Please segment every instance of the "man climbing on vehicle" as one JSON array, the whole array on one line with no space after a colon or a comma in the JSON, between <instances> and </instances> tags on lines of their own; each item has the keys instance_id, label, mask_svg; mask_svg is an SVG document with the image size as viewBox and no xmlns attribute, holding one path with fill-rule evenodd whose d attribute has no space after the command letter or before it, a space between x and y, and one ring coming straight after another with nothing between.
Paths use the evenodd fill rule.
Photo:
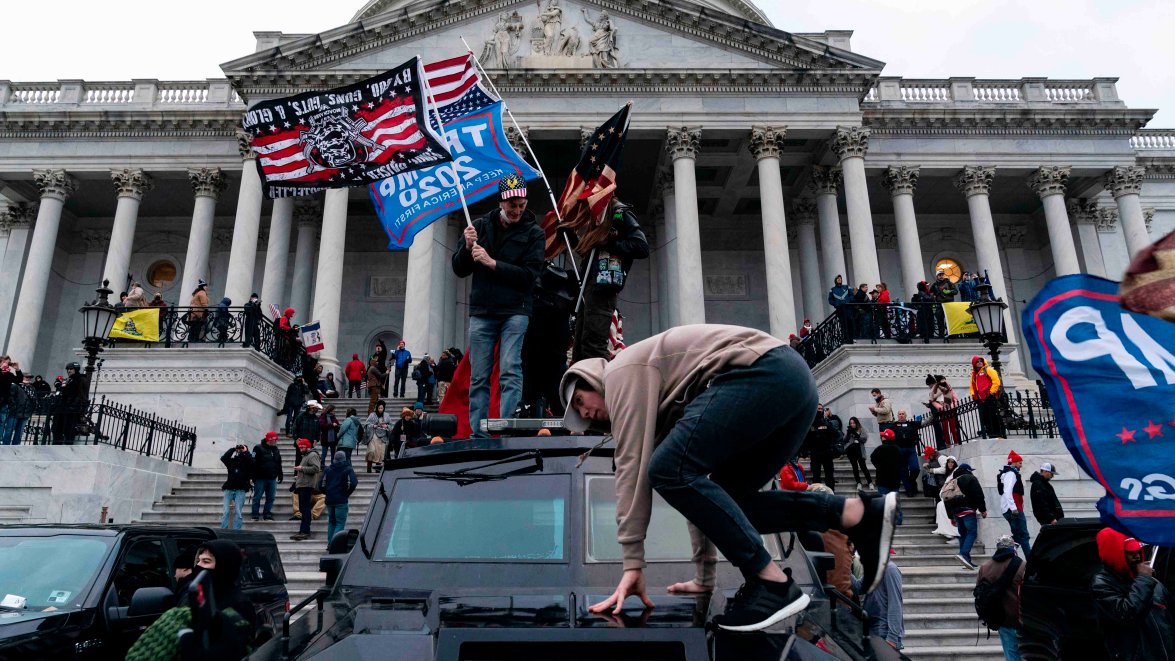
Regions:
<instances>
[{"instance_id":1,"label":"man climbing on vehicle","mask_svg":"<svg viewBox=\"0 0 1175 661\"><path fill-rule=\"evenodd\" d=\"M898 494L849 498L809 491L759 491L799 450L816 412L817 394L814 379L802 358L778 339L755 329L720 325L680 326L628 347L609 363L597 357L575 363L564 377L559 390L567 408L564 423L571 431L603 430L615 439L618 538L623 550L623 576L611 597L590 607L596 614L611 608L618 615L627 596L637 596L649 608L644 576L644 542L650 518L653 489L689 521L697 572L692 580L670 586L671 593L704 593L715 589L716 546L744 575L746 582L714 624L731 631L758 631L801 612L811 600L772 559L760 535L785 531L843 530L858 549L865 569L862 584L867 593L881 582L890 555Z\"/></svg>"}]
</instances>

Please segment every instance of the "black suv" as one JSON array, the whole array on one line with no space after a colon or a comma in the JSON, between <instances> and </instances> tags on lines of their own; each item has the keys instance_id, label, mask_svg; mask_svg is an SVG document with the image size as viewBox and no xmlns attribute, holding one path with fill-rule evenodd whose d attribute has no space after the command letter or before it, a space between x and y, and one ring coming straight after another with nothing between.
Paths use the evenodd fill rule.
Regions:
<instances>
[{"instance_id":1,"label":"black suv","mask_svg":"<svg viewBox=\"0 0 1175 661\"><path fill-rule=\"evenodd\" d=\"M621 574L621 550L618 546L612 452L606 447L580 459L599 439L585 436L458 441L418 448L387 462L362 530L339 532L321 563L329 585L290 611L295 618L286 635L257 650L251 659L338 659L373 658L421 661L488 661L502 659L614 659L687 660L780 658L791 632L719 635L705 626L743 581L738 571L723 559L718 565L718 592L712 597L667 595L664 586L694 577L691 545L684 518L656 497L646 543L646 579L655 608L644 612L637 599L629 599L621 617L590 614L587 606L607 598ZM767 535L766 546L814 601L804 615L806 631L832 628L828 593L820 583L811 556L791 536ZM806 642L792 641L791 646L810 654L800 658L833 658ZM845 653L838 658L873 658Z\"/></svg>"},{"instance_id":2,"label":"black suv","mask_svg":"<svg viewBox=\"0 0 1175 661\"><path fill-rule=\"evenodd\" d=\"M279 627L288 606L285 576L276 544L270 533L142 524L120 525L0 525L0 595L12 595L25 599L24 608L0 607L0 659L121 659L146 627L174 603L173 562L179 553L212 539L229 539L241 546L246 554L241 573L241 589L256 605L259 627L259 643L269 639Z\"/></svg>"}]
</instances>

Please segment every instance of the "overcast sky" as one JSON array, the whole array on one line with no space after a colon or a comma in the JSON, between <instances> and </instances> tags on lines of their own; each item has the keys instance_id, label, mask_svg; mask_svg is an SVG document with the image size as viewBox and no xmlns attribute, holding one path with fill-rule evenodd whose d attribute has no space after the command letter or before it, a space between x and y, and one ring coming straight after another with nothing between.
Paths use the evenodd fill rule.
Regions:
<instances>
[{"instance_id":1,"label":"overcast sky","mask_svg":"<svg viewBox=\"0 0 1175 661\"><path fill-rule=\"evenodd\" d=\"M814 2L757 0L777 28L793 32L814 32L826 29L854 29L853 51L886 62L885 75L937 78L968 76L983 78L1017 78L1028 76L1059 78L1119 77L1118 94L1133 108L1161 108L1150 128L1175 127L1175 3L1168 0L818 0ZM364 0L285 0L276 3L253 0L201 0L194 2L147 0L59 0L53 3L4 1L4 31L0 43L0 80L39 81L76 78L99 81L150 78L180 80L222 76L218 64L254 51L253 31L320 32L346 23Z\"/></svg>"}]
</instances>

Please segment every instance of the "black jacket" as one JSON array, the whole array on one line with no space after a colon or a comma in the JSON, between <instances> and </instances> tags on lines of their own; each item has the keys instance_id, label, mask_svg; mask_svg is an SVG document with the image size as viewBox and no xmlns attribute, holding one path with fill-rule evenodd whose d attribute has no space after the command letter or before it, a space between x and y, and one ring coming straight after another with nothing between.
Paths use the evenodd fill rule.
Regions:
<instances>
[{"instance_id":1,"label":"black jacket","mask_svg":"<svg viewBox=\"0 0 1175 661\"><path fill-rule=\"evenodd\" d=\"M457 365L456 361L451 357L442 359L437 363L436 370L436 377L439 382L452 382Z\"/></svg>"},{"instance_id":2,"label":"black jacket","mask_svg":"<svg viewBox=\"0 0 1175 661\"><path fill-rule=\"evenodd\" d=\"M909 420L905 421L896 421L892 423L892 428L895 433L895 443L899 448L908 449L917 448L919 437L919 425L915 422Z\"/></svg>"},{"instance_id":3,"label":"black jacket","mask_svg":"<svg viewBox=\"0 0 1175 661\"><path fill-rule=\"evenodd\" d=\"M252 476L253 458L248 452L237 454L236 448L232 447L222 455L221 460L228 470L228 477L222 486L222 490L233 490L248 491L252 488L250 481Z\"/></svg>"},{"instance_id":4,"label":"black jacket","mask_svg":"<svg viewBox=\"0 0 1175 661\"><path fill-rule=\"evenodd\" d=\"M325 504L329 506L347 504L350 496L358 484L357 477L350 463L345 460L341 461L336 460L340 453L336 453L335 458L332 458L332 463L323 472L320 489L325 496Z\"/></svg>"},{"instance_id":5,"label":"black jacket","mask_svg":"<svg viewBox=\"0 0 1175 661\"><path fill-rule=\"evenodd\" d=\"M987 513L986 503L983 491L978 479L974 477L970 468L964 465L956 469L954 473L955 479L964 495L964 502L960 504L952 504L948 509L948 515L954 517L960 512L966 509Z\"/></svg>"},{"instance_id":6,"label":"black jacket","mask_svg":"<svg viewBox=\"0 0 1175 661\"><path fill-rule=\"evenodd\" d=\"M283 404L285 409L294 408L300 408L306 401L308 392L305 385L294 382L288 386Z\"/></svg>"},{"instance_id":7,"label":"black jacket","mask_svg":"<svg viewBox=\"0 0 1175 661\"><path fill-rule=\"evenodd\" d=\"M253 450L253 479L275 479L279 481L284 480L281 451L277 446L270 446L263 442L256 445Z\"/></svg>"},{"instance_id":8,"label":"black jacket","mask_svg":"<svg viewBox=\"0 0 1175 661\"><path fill-rule=\"evenodd\" d=\"M1064 518L1064 512L1061 504L1050 481L1045 479L1039 472L1035 472L1030 476L1031 490L1030 496L1034 518L1042 524L1048 524Z\"/></svg>"},{"instance_id":9,"label":"black jacket","mask_svg":"<svg viewBox=\"0 0 1175 661\"><path fill-rule=\"evenodd\" d=\"M500 209L494 209L473 223L478 235L478 243L497 263L495 270L476 263L462 236L452 259L453 272L460 277L474 276L469 297L469 314L473 316L486 316L531 315L533 290L544 265L545 236L532 212L526 210L519 221L508 228L503 228L498 220Z\"/></svg>"},{"instance_id":10,"label":"black jacket","mask_svg":"<svg viewBox=\"0 0 1175 661\"><path fill-rule=\"evenodd\" d=\"M901 486L901 479L900 474L901 468L904 464L899 448L894 443L883 443L882 445L874 449L870 455L870 461L874 465L876 474L875 484L880 487L895 490Z\"/></svg>"},{"instance_id":11,"label":"black jacket","mask_svg":"<svg viewBox=\"0 0 1175 661\"><path fill-rule=\"evenodd\" d=\"M644 259L649 256L651 249L636 217L629 205L619 205L617 214L613 213L612 224L613 232L605 242L598 246L599 249L621 259L621 267L627 275L635 259ZM594 283L599 260L589 260L585 257L581 270L585 271L589 284ZM571 235L573 245L578 241Z\"/></svg>"},{"instance_id":12,"label":"black jacket","mask_svg":"<svg viewBox=\"0 0 1175 661\"><path fill-rule=\"evenodd\" d=\"M1152 577L1138 576L1131 581L1104 566L1094 577L1091 583L1097 617L1109 658L1124 661L1158 661L1175 659L1175 602L1161 582Z\"/></svg>"}]
</instances>

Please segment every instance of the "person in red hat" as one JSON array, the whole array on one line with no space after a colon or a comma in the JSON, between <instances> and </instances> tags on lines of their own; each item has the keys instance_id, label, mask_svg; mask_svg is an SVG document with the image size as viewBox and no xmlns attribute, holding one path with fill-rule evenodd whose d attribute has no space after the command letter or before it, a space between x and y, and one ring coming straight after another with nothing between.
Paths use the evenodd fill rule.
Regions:
<instances>
[{"instance_id":1,"label":"person in red hat","mask_svg":"<svg viewBox=\"0 0 1175 661\"><path fill-rule=\"evenodd\" d=\"M306 438L299 438L297 442L298 449L302 456L301 462L294 469L297 475L294 487L298 497L299 511L301 515L300 531L289 538L295 541L302 541L312 538L310 527L314 503L313 492L318 483L322 470L321 459L310 440Z\"/></svg>"},{"instance_id":2,"label":"person in red hat","mask_svg":"<svg viewBox=\"0 0 1175 661\"><path fill-rule=\"evenodd\" d=\"M344 372L347 382L347 397L352 398L360 398L361 386L366 377L366 366L357 353L353 353L352 360L347 363Z\"/></svg>"},{"instance_id":3,"label":"person in red hat","mask_svg":"<svg viewBox=\"0 0 1175 661\"><path fill-rule=\"evenodd\" d=\"M1154 570L1145 560L1144 548L1140 541L1109 528L1099 531L1096 539L1102 567L1093 577L1090 588L1094 598L1096 615L1107 651L1116 659L1157 659L1170 658L1170 652L1175 649L1175 626L1172 619L1175 603L1163 583L1154 577Z\"/></svg>"},{"instance_id":4,"label":"person in red hat","mask_svg":"<svg viewBox=\"0 0 1175 661\"><path fill-rule=\"evenodd\" d=\"M275 520L272 513L273 504L276 494L276 485L284 480L281 453L277 446L278 435L277 431L269 431L265 434L263 442L256 445L253 449L253 491L251 521L258 521L262 512L260 506L263 494L265 498L263 514L264 520L269 521Z\"/></svg>"},{"instance_id":5,"label":"person in red hat","mask_svg":"<svg viewBox=\"0 0 1175 661\"><path fill-rule=\"evenodd\" d=\"M1001 509L1004 517L1010 525L1012 537L1021 547L1026 559L1030 551L1030 538L1027 527L1027 522L1024 510L1024 488L1020 473L1023 462L1023 458L1014 451L1009 451L1007 463L1000 471L997 477L997 490L1001 499Z\"/></svg>"},{"instance_id":6,"label":"person in red hat","mask_svg":"<svg viewBox=\"0 0 1175 661\"><path fill-rule=\"evenodd\" d=\"M799 330L799 336L801 339L807 337L813 330L812 323L809 319L805 319L802 326Z\"/></svg>"},{"instance_id":7,"label":"person in red hat","mask_svg":"<svg viewBox=\"0 0 1175 661\"><path fill-rule=\"evenodd\" d=\"M882 430L879 435L882 442L880 446L874 449L870 455L870 462L875 466L875 483L878 493L882 495L898 491L902 485L902 472L906 464L903 455L896 442L896 435L893 429L887 428ZM896 520L897 526L902 524L902 514L899 508Z\"/></svg>"}]
</instances>

